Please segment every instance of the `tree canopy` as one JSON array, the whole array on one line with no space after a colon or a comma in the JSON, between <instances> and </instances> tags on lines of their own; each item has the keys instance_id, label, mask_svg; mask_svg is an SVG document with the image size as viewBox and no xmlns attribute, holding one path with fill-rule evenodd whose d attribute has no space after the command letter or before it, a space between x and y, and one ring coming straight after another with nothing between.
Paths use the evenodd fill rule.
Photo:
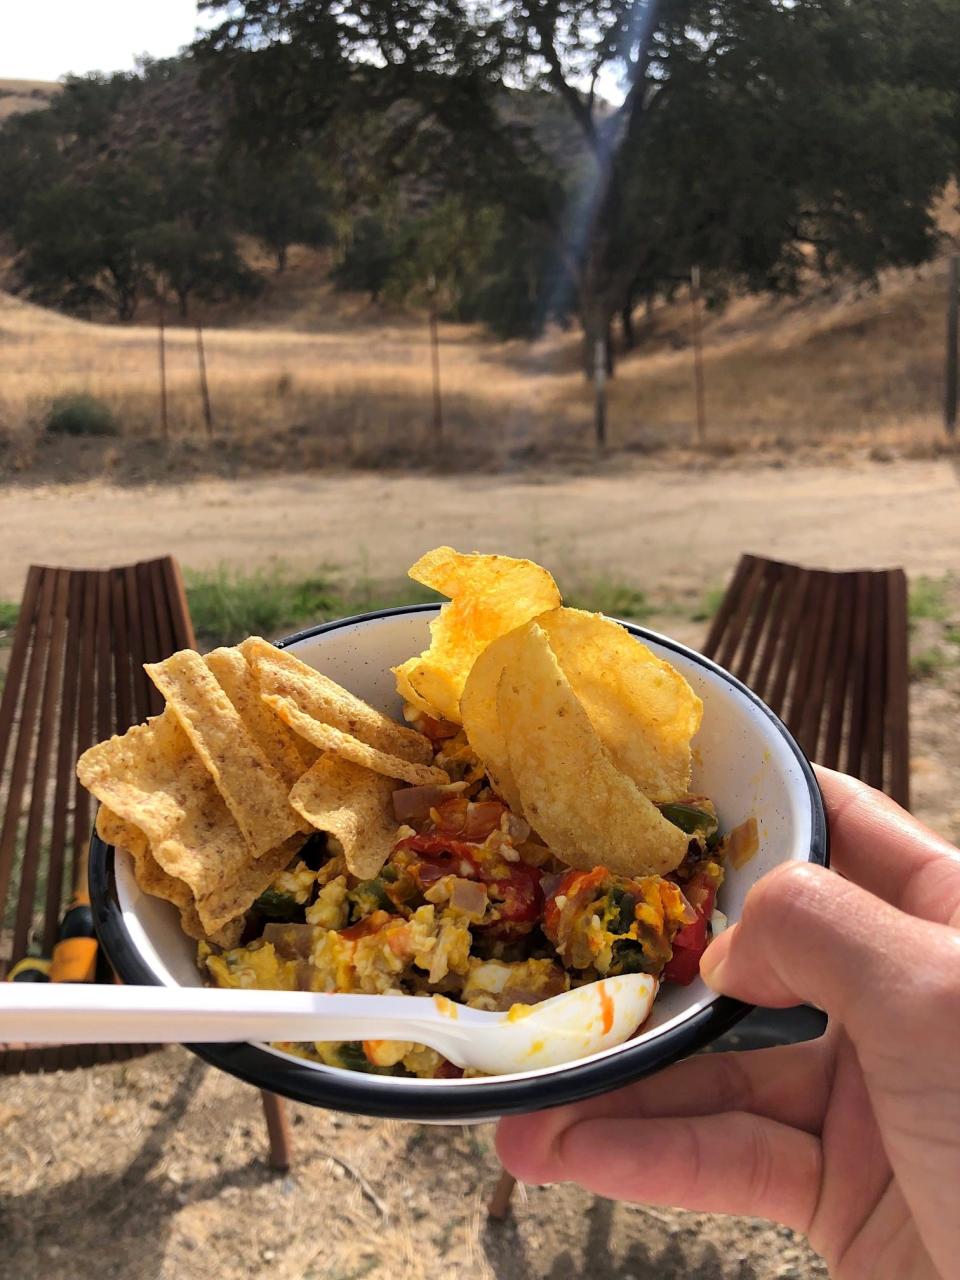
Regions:
<instances>
[{"instance_id":1,"label":"tree canopy","mask_svg":"<svg viewBox=\"0 0 960 1280\"><path fill-rule=\"evenodd\" d=\"M435 180L450 194L497 209L505 221L543 245L553 268L541 274L540 320L572 306L582 321L589 350L634 296L672 287L697 264L718 291L737 283L778 290L795 288L803 272L875 274L884 265L918 263L932 252L935 234L930 205L956 168L957 93L950 58L960 36L959 0L539 0L464 4L459 0L231 0L202 0L217 25L198 47L209 68L232 83L240 129L258 127L279 138L316 137L342 121L374 115L381 121L378 155L382 181Z\"/></svg>"},{"instance_id":2,"label":"tree canopy","mask_svg":"<svg viewBox=\"0 0 960 1280\"><path fill-rule=\"evenodd\" d=\"M48 110L12 119L0 131L0 229L13 243L20 282L39 299L76 309L107 304L129 319L143 295L174 296L184 312L193 297L236 297L257 284L242 256L240 237L255 236L282 270L292 243L325 248L335 284L394 301L437 304L450 316L485 322L498 334L534 336L551 320L581 324L588 363L619 313L627 322L637 301L675 291L699 267L707 294L719 300L735 289L794 291L805 279L849 274L869 280L885 266L919 264L936 250L935 198L957 172L960 98L951 51L960 46L960 0L426 0L203 0L211 28L184 58L144 64L135 73L71 78Z\"/></svg>"}]
</instances>

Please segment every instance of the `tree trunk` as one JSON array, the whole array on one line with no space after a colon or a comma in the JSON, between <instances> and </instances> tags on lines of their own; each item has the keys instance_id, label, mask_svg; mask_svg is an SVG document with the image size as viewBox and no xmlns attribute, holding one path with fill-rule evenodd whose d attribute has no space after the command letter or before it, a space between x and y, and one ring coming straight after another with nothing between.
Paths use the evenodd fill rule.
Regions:
<instances>
[{"instance_id":1,"label":"tree trunk","mask_svg":"<svg viewBox=\"0 0 960 1280\"><path fill-rule=\"evenodd\" d=\"M277 274L283 274L286 268L288 246L285 244L276 247L276 270Z\"/></svg>"},{"instance_id":2,"label":"tree trunk","mask_svg":"<svg viewBox=\"0 0 960 1280\"><path fill-rule=\"evenodd\" d=\"M636 344L636 334L633 319L633 303L632 298L627 300L622 308L620 317L625 351L634 351Z\"/></svg>"},{"instance_id":3,"label":"tree trunk","mask_svg":"<svg viewBox=\"0 0 960 1280\"><path fill-rule=\"evenodd\" d=\"M603 340L606 358L605 364L607 377L614 376L614 361L611 337L611 315L595 311L584 316L582 322L584 335L583 356L583 367L585 376L589 382L593 380L596 366L596 345L598 340Z\"/></svg>"},{"instance_id":4,"label":"tree trunk","mask_svg":"<svg viewBox=\"0 0 960 1280\"><path fill-rule=\"evenodd\" d=\"M188 315L188 302L189 290L177 290L178 302L178 308L179 314L182 319L186 319Z\"/></svg>"}]
</instances>

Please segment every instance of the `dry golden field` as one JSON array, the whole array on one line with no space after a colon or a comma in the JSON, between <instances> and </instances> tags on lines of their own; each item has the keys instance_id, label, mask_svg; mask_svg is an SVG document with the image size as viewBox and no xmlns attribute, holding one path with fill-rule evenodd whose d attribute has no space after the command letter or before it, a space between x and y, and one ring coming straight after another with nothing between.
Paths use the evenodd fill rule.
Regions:
<instances>
[{"instance_id":1,"label":"dry golden field","mask_svg":"<svg viewBox=\"0 0 960 1280\"><path fill-rule=\"evenodd\" d=\"M285 276L271 279L263 296L246 310L218 308L206 317L204 337L216 441L205 442L194 328L167 325L166 350L171 469L218 471L224 457L268 470L340 464L402 466L436 459L428 327L422 318L386 313L329 289L320 256L299 250ZM914 272L888 272L875 291L847 286L790 300L740 299L704 323L708 453L892 451L927 458L940 447L946 259ZM135 472L138 442L161 437L157 326L146 312L131 326L76 321L0 293L0 467L7 473L51 472L51 457L88 474ZM444 324L439 332L445 462L470 468L578 455L591 448L593 395L579 371L578 335L556 331L535 344L493 341L471 326ZM686 300L658 308L639 350L621 360L609 390L610 447L641 452L689 450L693 443L694 408L690 308ZM55 398L85 392L111 407L122 435L82 450L52 450L42 425Z\"/></svg>"},{"instance_id":2,"label":"dry golden field","mask_svg":"<svg viewBox=\"0 0 960 1280\"><path fill-rule=\"evenodd\" d=\"M38 80L0 79L0 122L11 116L45 107L52 96L60 91L60 85L54 82Z\"/></svg>"}]
</instances>

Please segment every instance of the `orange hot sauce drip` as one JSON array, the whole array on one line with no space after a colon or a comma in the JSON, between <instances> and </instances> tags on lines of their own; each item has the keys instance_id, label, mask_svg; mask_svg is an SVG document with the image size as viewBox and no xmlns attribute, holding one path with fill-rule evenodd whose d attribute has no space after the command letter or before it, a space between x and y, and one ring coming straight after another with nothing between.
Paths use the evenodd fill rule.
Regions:
<instances>
[{"instance_id":1,"label":"orange hot sauce drip","mask_svg":"<svg viewBox=\"0 0 960 1280\"><path fill-rule=\"evenodd\" d=\"M613 1027L614 1013L614 1006L613 1001L602 984L599 989L602 1017L602 1029L604 1034L609 1033Z\"/></svg>"}]
</instances>

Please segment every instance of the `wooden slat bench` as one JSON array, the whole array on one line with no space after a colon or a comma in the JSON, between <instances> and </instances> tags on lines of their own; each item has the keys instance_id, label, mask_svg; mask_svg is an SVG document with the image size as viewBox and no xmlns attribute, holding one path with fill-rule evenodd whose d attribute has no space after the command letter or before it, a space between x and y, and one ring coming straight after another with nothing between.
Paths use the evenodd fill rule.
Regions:
<instances>
[{"instance_id":1,"label":"wooden slat bench","mask_svg":"<svg viewBox=\"0 0 960 1280\"><path fill-rule=\"evenodd\" d=\"M0 981L31 946L48 957L54 945L65 900L86 883L86 853L92 825L91 797L74 776L77 757L90 746L164 709L161 696L146 676L142 664L161 660L180 648L196 646L179 567L171 557L165 557L119 568L86 571L33 565L29 570L13 639L0 705ZM0 1045L0 1074L68 1070L138 1057L156 1045L41 1046ZM274 1167L285 1168L289 1165L289 1137L280 1098L263 1093Z\"/></svg>"},{"instance_id":2,"label":"wooden slat bench","mask_svg":"<svg viewBox=\"0 0 960 1280\"><path fill-rule=\"evenodd\" d=\"M909 671L907 647L907 578L902 569L837 572L809 569L751 555L743 555L711 626L702 651L753 689L780 716L810 759L857 777L888 794L905 808L909 807Z\"/></svg>"}]
</instances>

